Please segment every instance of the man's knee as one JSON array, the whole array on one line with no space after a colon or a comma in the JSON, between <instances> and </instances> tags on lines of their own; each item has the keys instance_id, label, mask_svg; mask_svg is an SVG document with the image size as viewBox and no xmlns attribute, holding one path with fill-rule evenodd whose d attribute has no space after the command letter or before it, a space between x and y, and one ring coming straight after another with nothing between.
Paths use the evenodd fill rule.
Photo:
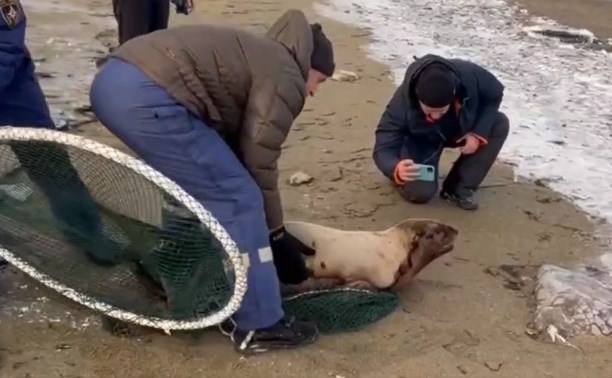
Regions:
<instances>
[{"instance_id":1,"label":"man's knee","mask_svg":"<svg viewBox=\"0 0 612 378\"><path fill-rule=\"evenodd\" d=\"M423 204L427 203L436 195L438 187L437 182L432 182L416 181L414 182L410 182L405 184L400 187L400 193L403 198L408 201L412 203L419 204Z\"/></svg>"},{"instance_id":2,"label":"man's knee","mask_svg":"<svg viewBox=\"0 0 612 378\"><path fill-rule=\"evenodd\" d=\"M498 115L496 119L492 129L491 136L504 140L506 139L509 133L510 123L509 119L506 114L502 112L498 112Z\"/></svg>"}]
</instances>

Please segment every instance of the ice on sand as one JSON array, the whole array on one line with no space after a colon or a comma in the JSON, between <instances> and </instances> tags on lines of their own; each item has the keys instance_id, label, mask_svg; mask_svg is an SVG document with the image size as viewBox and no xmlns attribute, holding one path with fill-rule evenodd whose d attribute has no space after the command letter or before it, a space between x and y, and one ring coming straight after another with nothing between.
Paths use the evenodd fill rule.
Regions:
<instances>
[{"instance_id":1,"label":"ice on sand","mask_svg":"<svg viewBox=\"0 0 612 378\"><path fill-rule=\"evenodd\" d=\"M545 263L539 270L535 292L537 304L534 322L535 330L543 332L554 326L565 338L584 334L605 335L612 335L612 272L590 267L583 267L571 270Z\"/></svg>"}]
</instances>

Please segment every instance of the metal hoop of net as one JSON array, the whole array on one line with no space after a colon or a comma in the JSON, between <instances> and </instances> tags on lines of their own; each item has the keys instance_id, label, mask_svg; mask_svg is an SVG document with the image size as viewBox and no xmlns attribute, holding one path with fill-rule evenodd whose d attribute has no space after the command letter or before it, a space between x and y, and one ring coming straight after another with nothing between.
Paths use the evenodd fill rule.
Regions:
<instances>
[{"instance_id":1,"label":"metal hoop of net","mask_svg":"<svg viewBox=\"0 0 612 378\"><path fill-rule=\"evenodd\" d=\"M246 270L238 248L223 226L197 201L174 182L143 162L109 146L75 135L55 130L4 126L0 131L0 256L32 278L68 298L95 311L122 321L166 331L202 329L221 323L238 309L247 289ZM142 280L165 289L167 296L164 301L153 297Z\"/></svg>"}]
</instances>

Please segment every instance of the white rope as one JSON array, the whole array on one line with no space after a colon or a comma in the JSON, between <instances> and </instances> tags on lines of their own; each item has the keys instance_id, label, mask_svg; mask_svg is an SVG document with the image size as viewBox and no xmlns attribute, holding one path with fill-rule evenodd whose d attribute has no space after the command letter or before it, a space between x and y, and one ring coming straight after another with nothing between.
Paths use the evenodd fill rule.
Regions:
<instances>
[{"instance_id":1,"label":"white rope","mask_svg":"<svg viewBox=\"0 0 612 378\"><path fill-rule=\"evenodd\" d=\"M368 294L374 294L378 292L376 291L356 288L346 287L335 287L337 288L323 289L318 289L301 292L293 295L284 297L282 302L287 302L300 299L314 294L324 294L342 292L350 292Z\"/></svg>"},{"instance_id":2,"label":"white rope","mask_svg":"<svg viewBox=\"0 0 612 378\"><path fill-rule=\"evenodd\" d=\"M133 313L127 310L118 308L79 292L55 280L29 264L8 250L0 246L0 256L29 276L70 299L93 310L123 321L147 327L162 329L167 333L171 330L190 330L204 328L219 324L234 314L239 307L247 289L246 269L242 261L241 255L235 243L221 224L196 200L174 182L143 162L118 150L98 142L72 134L49 129L2 126L0 130L0 142L20 141L45 142L51 142L76 148L96 154L123 166L144 177L186 206L219 241L223 247L233 267L235 279L233 293L228 303L221 309L215 313L199 318L186 320L170 320Z\"/></svg>"}]
</instances>

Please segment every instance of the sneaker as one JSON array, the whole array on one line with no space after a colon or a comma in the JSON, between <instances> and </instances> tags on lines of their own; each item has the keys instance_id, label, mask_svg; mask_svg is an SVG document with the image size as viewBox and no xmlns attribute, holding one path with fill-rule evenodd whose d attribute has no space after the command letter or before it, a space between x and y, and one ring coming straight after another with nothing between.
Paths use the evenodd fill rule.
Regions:
<instances>
[{"instance_id":1,"label":"sneaker","mask_svg":"<svg viewBox=\"0 0 612 378\"><path fill-rule=\"evenodd\" d=\"M233 321L226 321L221 326L221 331L230 337L237 352L247 355L250 354L262 353L274 350L293 349L311 344L318 339L319 333L317 326L311 322L299 321L292 317L285 317L271 327L250 331L242 331L235 328Z\"/></svg>"},{"instance_id":2,"label":"sneaker","mask_svg":"<svg viewBox=\"0 0 612 378\"><path fill-rule=\"evenodd\" d=\"M443 189L440 193L440 198L454 204L460 208L466 210L472 211L478 209L478 204L475 199L472 193L465 195L459 195Z\"/></svg>"}]
</instances>

